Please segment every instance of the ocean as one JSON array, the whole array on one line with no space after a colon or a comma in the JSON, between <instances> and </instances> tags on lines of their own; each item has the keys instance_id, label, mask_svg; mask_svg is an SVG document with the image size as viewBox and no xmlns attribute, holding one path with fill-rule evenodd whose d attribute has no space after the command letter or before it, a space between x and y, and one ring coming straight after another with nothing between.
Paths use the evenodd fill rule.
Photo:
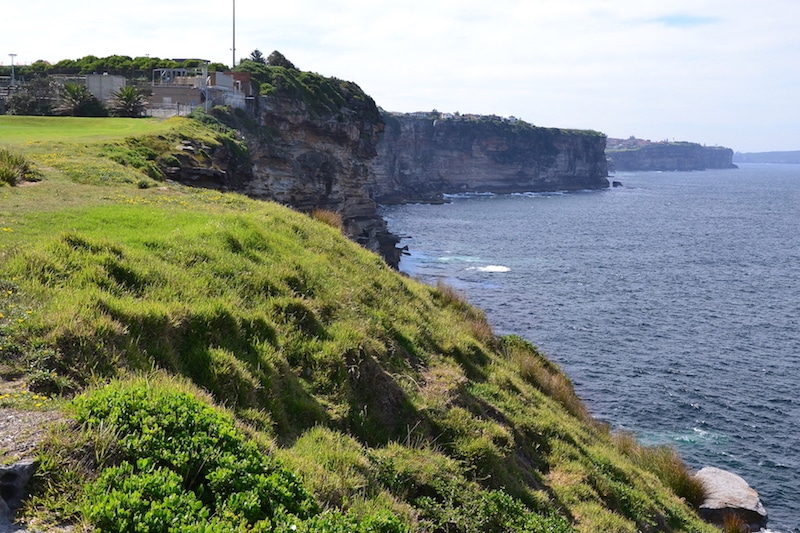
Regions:
<instances>
[{"instance_id":1,"label":"ocean","mask_svg":"<svg viewBox=\"0 0 800 533\"><path fill-rule=\"evenodd\" d=\"M414 204L382 207L391 231L402 236L409 254L401 260L400 270L431 284L440 279L464 293L470 302L483 309L498 334L516 333L537 345L568 374L593 415L616 429L634 432L643 444L674 444L691 470L713 465L739 474L758 492L769 514L769 529L784 532L800 530L800 165L747 165L731 171L618 173L610 176L624 186L600 191L540 194L454 196L444 205Z\"/></svg>"}]
</instances>

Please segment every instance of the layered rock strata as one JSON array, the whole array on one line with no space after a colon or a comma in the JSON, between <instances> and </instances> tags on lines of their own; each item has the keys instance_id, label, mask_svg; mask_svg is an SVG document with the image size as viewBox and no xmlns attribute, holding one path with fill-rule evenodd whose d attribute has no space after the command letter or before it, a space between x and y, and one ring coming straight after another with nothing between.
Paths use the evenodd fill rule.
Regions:
<instances>
[{"instance_id":1,"label":"layered rock strata","mask_svg":"<svg viewBox=\"0 0 800 533\"><path fill-rule=\"evenodd\" d=\"M687 171L713 169L733 169L738 167L732 162L733 156L733 149L721 147L708 147L695 143L685 142L661 143L648 143L637 147L624 149L610 149L605 152L610 161L609 166L612 171Z\"/></svg>"},{"instance_id":2,"label":"layered rock strata","mask_svg":"<svg viewBox=\"0 0 800 533\"><path fill-rule=\"evenodd\" d=\"M379 203L423 202L440 201L443 195L467 192L491 192L501 194L527 192L596 189L609 187L605 154L605 136L597 132L536 127L520 121L492 116L383 113L386 129L377 149L379 155L371 162L377 186L375 196Z\"/></svg>"},{"instance_id":3,"label":"layered rock strata","mask_svg":"<svg viewBox=\"0 0 800 533\"><path fill-rule=\"evenodd\" d=\"M390 265L397 266L400 252L395 246L400 240L388 231L386 222L378 215L374 197L375 183L369 163L377 154L376 147L384 125L372 111L371 101L351 101L336 114L320 114L310 111L304 102L298 99L275 96L265 96L260 99L259 121L261 136L249 136L248 143L252 165L252 175L242 188L242 192L254 198L274 200L304 212L323 209L338 213L342 216L346 235L367 248L383 256Z\"/></svg>"},{"instance_id":4,"label":"layered rock strata","mask_svg":"<svg viewBox=\"0 0 800 533\"><path fill-rule=\"evenodd\" d=\"M240 192L254 198L277 201L305 213L320 209L336 212L342 217L345 233L353 240L384 257L388 264L397 268L402 251L396 247L400 239L388 231L386 222L378 215L378 203L439 202L448 193L475 192L507 193L608 188L604 135L596 132L534 127L523 122L484 116L453 117L380 114L373 101L355 86L344 83L338 87L340 99L335 106L315 106L302 97L278 93L259 97L257 127L237 126L247 143L247 154L241 154L229 143L214 149L184 140L174 157L181 165L164 169L169 177L190 185Z\"/></svg>"}]
</instances>

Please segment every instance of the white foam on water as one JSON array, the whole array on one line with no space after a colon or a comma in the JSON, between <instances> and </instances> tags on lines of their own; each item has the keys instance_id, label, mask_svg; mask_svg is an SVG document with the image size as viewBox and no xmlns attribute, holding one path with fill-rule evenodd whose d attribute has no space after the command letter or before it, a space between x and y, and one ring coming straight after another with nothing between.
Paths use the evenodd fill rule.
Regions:
<instances>
[{"instance_id":1,"label":"white foam on water","mask_svg":"<svg viewBox=\"0 0 800 533\"><path fill-rule=\"evenodd\" d=\"M446 199L466 199L484 197L492 197L497 195L495 193L487 192L466 192L462 193L446 193L441 196Z\"/></svg>"},{"instance_id":2,"label":"white foam on water","mask_svg":"<svg viewBox=\"0 0 800 533\"><path fill-rule=\"evenodd\" d=\"M437 261L445 263L452 262L464 262L471 263L480 261L480 258L476 257L466 256L451 255L449 256L442 256L437 258Z\"/></svg>"},{"instance_id":3,"label":"white foam on water","mask_svg":"<svg viewBox=\"0 0 800 533\"><path fill-rule=\"evenodd\" d=\"M477 267L470 267L465 270L473 271L493 273L500 273L512 271L509 267L500 265L487 265L489 266Z\"/></svg>"}]
</instances>

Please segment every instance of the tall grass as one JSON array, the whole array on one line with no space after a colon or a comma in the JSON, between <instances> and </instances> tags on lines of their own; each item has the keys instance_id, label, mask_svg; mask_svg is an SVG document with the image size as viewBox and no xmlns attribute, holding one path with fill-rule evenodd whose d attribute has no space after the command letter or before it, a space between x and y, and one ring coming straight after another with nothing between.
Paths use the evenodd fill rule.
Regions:
<instances>
[{"instance_id":1,"label":"tall grass","mask_svg":"<svg viewBox=\"0 0 800 533\"><path fill-rule=\"evenodd\" d=\"M503 337L503 349L506 355L516 366L521 377L561 403L565 409L582 421L593 425L597 422L592 418L585 405L576 394L572 382L560 369L556 364L542 356L535 347L520 337L512 335Z\"/></svg>"},{"instance_id":2,"label":"tall grass","mask_svg":"<svg viewBox=\"0 0 800 533\"><path fill-rule=\"evenodd\" d=\"M41 174L28 159L21 155L4 148L0 148L0 185L8 185L13 186L23 181L37 181L41 178Z\"/></svg>"},{"instance_id":3,"label":"tall grass","mask_svg":"<svg viewBox=\"0 0 800 533\"><path fill-rule=\"evenodd\" d=\"M699 507L705 497L703 486L691 473L674 448L669 446L645 446L638 443L633 435L627 432L619 432L612 435L612 440L618 449L640 467L653 473L679 496L695 507Z\"/></svg>"},{"instance_id":4,"label":"tall grass","mask_svg":"<svg viewBox=\"0 0 800 533\"><path fill-rule=\"evenodd\" d=\"M316 208L312 211L311 216L314 219L320 222L324 223L341 231L344 229L344 223L341 214L328 210Z\"/></svg>"}]
</instances>

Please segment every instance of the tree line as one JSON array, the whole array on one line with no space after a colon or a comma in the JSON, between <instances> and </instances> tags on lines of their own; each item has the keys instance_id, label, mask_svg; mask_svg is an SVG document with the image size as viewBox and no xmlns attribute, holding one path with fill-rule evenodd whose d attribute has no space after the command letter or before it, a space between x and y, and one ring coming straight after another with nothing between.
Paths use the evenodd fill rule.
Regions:
<instances>
[{"instance_id":1,"label":"tree line","mask_svg":"<svg viewBox=\"0 0 800 533\"><path fill-rule=\"evenodd\" d=\"M76 60L63 60L53 64L42 60L26 65L15 67L15 85L9 89L5 99L0 101L0 113L22 115L108 116L139 117L144 115L147 107L148 91L136 86L146 84L153 69L162 68L180 68L193 69L206 66L209 72L231 70L223 63L208 63L199 59L174 60L151 57L135 57L114 55L102 58L90 55ZM64 82L62 77L86 75L93 73L105 73L125 76L130 84L114 92L109 102L103 103L91 93L84 83ZM292 69L297 68L277 50L266 57L257 48L247 58L243 58L236 70L251 71L257 80L261 68L276 66ZM0 67L0 75L11 75L10 67Z\"/></svg>"}]
</instances>

